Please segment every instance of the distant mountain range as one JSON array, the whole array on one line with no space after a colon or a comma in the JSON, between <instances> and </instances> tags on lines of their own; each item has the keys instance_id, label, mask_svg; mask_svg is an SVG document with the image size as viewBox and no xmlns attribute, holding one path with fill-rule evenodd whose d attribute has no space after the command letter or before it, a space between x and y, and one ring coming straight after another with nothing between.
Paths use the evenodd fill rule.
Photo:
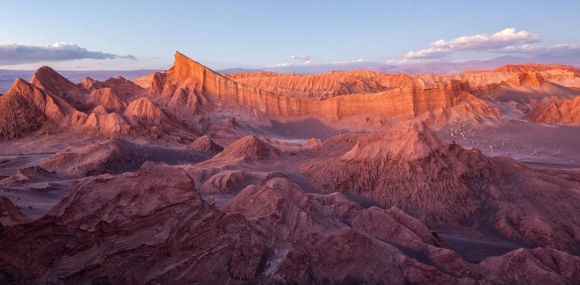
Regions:
<instances>
[{"instance_id":1,"label":"distant mountain range","mask_svg":"<svg viewBox=\"0 0 580 285\"><path fill-rule=\"evenodd\" d=\"M557 58L528 58L509 56L504 56L485 60L472 60L457 62L447 62L443 61L435 62L410 63L402 64L368 61L361 61L346 63L316 64L300 64L284 66L268 67L257 69L232 69L227 72L253 71L292 72L304 74L322 73L335 70L341 71L348 70L371 70L389 73L403 73L412 74L425 73L448 74L456 74L471 70L487 70L494 69L507 64L515 64L538 63L544 64L551 63L563 64L580 67L580 60L571 61L567 59Z\"/></svg>"}]
</instances>

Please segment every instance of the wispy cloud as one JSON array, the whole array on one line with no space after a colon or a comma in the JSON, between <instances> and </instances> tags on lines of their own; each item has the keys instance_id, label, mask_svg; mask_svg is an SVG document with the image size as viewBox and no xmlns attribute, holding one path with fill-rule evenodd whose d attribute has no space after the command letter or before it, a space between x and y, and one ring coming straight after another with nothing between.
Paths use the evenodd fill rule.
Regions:
<instances>
[{"instance_id":1,"label":"wispy cloud","mask_svg":"<svg viewBox=\"0 0 580 285\"><path fill-rule=\"evenodd\" d=\"M535 45L530 45L510 46L502 49L498 52L509 54L525 55L537 57L580 57L580 44L576 43L566 43L562 44L558 44L549 46Z\"/></svg>"},{"instance_id":2,"label":"wispy cloud","mask_svg":"<svg viewBox=\"0 0 580 285\"><path fill-rule=\"evenodd\" d=\"M62 61L84 59L125 59L136 60L136 56L128 55L123 56L110 53L95 51L91 51L75 44L63 43L54 43L56 44L37 46L13 44L0 44L0 65L11 65L31 63L57 61Z\"/></svg>"},{"instance_id":3,"label":"wispy cloud","mask_svg":"<svg viewBox=\"0 0 580 285\"><path fill-rule=\"evenodd\" d=\"M285 62L273 65L270 67L283 67L297 65L307 65L312 63L312 59L311 56L307 55L303 55L299 56L295 55L291 55L293 56L290 56L289 60L285 61Z\"/></svg>"},{"instance_id":4,"label":"wispy cloud","mask_svg":"<svg viewBox=\"0 0 580 285\"><path fill-rule=\"evenodd\" d=\"M342 60L332 61L331 64L335 64L339 65L346 64L361 63L365 62L365 59L363 58L357 58L359 59L349 60Z\"/></svg>"},{"instance_id":5,"label":"wispy cloud","mask_svg":"<svg viewBox=\"0 0 580 285\"><path fill-rule=\"evenodd\" d=\"M429 47L424 49L409 52L402 58L405 60L413 60L436 59L444 58L457 52L470 51L481 52L498 51L503 49L507 49L529 44L539 42L540 38L536 35L527 31L519 31L514 28L508 28L490 35L486 34L479 34L468 36L463 36L450 40L443 39L430 43Z\"/></svg>"}]
</instances>

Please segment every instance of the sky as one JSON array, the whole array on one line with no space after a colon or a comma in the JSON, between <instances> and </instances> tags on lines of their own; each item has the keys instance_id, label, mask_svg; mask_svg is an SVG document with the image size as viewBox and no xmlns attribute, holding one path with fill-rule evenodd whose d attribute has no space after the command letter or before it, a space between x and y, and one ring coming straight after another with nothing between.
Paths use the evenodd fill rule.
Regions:
<instances>
[{"instance_id":1,"label":"sky","mask_svg":"<svg viewBox=\"0 0 580 285\"><path fill-rule=\"evenodd\" d=\"M341 64L355 62L373 62L393 64L439 61L481 60L505 55L531 57L559 57L560 61L580 57L580 0L545 1L492 0L480 1L427 0L359 1L268 1L264 0L160 1L145 0L137 1L74 1L8 0L0 2L0 69L34 69L42 65L50 65L62 70L105 70L162 69L171 65L173 54L177 50L202 63L216 69L239 67L251 68L302 65Z\"/></svg>"}]
</instances>

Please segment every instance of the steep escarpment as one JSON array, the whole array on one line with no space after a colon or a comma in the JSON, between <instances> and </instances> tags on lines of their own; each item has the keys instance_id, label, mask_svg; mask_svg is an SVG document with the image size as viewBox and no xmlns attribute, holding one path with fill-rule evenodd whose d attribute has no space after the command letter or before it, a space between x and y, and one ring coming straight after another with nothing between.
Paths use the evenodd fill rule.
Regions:
<instances>
[{"instance_id":1,"label":"steep escarpment","mask_svg":"<svg viewBox=\"0 0 580 285\"><path fill-rule=\"evenodd\" d=\"M475 117L494 117L498 114L489 107L480 108L485 102L478 102L475 109L472 105L474 100L467 99L469 87L461 82L450 80L435 84L427 88L422 84L417 84L412 78L403 75L395 76L384 75L373 79L375 73L363 71L335 75L344 78L355 78L349 92L340 91L346 79L334 80L331 76L323 77L319 83L315 83L318 79L314 77L289 76L285 77L262 77L271 80L284 80L285 83L277 83L271 88L257 84L246 84L234 81L211 70L177 52L174 66L166 72L156 74L151 81L149 91L169 106L180 106L188 108L194 113L200 105L212 109L212 98L251 107L269 115L285 117L308 117L342 118L354 116L378 116L401 119L413 118L427 112L439 112L443 109L454 109L459 111L467 109L475 113ZM278 89L284 89L287 84L299 93L313 87L323 93L328 92L335 94L349 94L325 98L316 98L304 99L302 95L293 95L288 92L277 92Z\"/></svg>"},{"instance_id":2,"label":"steep escarpment","mask_svg":"<svg viewBox=\"0 0 580 285\"><path fill-rule=\"evenodd\" d=\"M341 95L360 93L372 93L381 91L412 83L412 77L400 74L392 75L378 72L359 70L361 71L337 71L328 73L312 75L282 74L274 74L257 72L252 77L252 73L245 73L229 77L245 85L252 86L278 94L301 98L326 98Z\"/></svg>"}]
</instances>

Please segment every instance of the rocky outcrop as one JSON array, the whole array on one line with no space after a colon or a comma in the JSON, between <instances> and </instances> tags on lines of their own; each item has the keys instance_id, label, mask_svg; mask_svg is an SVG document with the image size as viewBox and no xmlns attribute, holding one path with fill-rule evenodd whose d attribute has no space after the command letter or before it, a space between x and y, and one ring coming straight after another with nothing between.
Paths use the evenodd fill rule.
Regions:
<instances>
[{"instance_id":1,"label":"rocky outcrop","mask_svg":"<svg viewBox=\"0 0 580 285\"><path fill-rule=\"evenodd\" d=\"M88 176L106 173L118 174L128 171L134 171L147 161L174 163L192 163L202 161L209 157L201 153L194 153L187 151L182 151L169 149L158 147L142 146L122 139L114 138L101 143L94 144L64 152L58 153L42 163L42 167L48 170L56 172L60 174L72 176Z\"/></svg>"},{"instance_id":2,"label":"rocky outcrop","mask_svg":"<svg viewBox=\"0 0 580 285\"><path fill-rule=\"evenodd\" d=\"M442 144L425 126L405 125L381 135L359 136L356 140L348 137L327 140L320 146L311 150L311 155L321 159L301 165L300 170L318 190L328 193L336 191L356 194L378 202L385 207L395 206L433 226L451 224L460 224L466 221L474 221L494 227L496 231L509 238L533 245L542 245L567 250L576 249L579 240L577 234L580 230L580 220L570 217L568 213L579 211L578 207L563 203L561 199L577 199L580 183L564 179L556 179L524 167L510 160L488 158L476 149L465 149L455 144ZM551 189L548 193L541 189Z\"/></svg>"},{"instance_id":3,"label":"rocky outcrop","mask_svg":"<svg viewBox=\"0 0 580 285\"><path fill-rule=\"evenodd\" d=\"M278 159L282 157L282 153L280 150L259 138L251 135L250 136L246 136L235 141L229 145L221 152L212 159L217 160L235 160L239 159L256 161L257 160L263 160Z\"/></svg>"},{"instance_id":4,"label":"rocky outcrop","mask_svg":"<svg viewBox=\"0 0 580 285\"><path fill-rule=\"evenodd\" d=\"M40 219L13 225L9 230L2 229L2 241L0 245L0 283L108 283L112 284L201 283L301 283L324 284L370 282L382 284L457 284L494 283L528 284L536 282L573 284L579 275L580 258L555 250L542 248L517 250L502 256L489 258L477 264L467 262L450 250L438 246L439 242L420 221L397 209L363 208L340 194L306 194L296 185L284 178L272 178L262 186L248 185L231 201L220 207L206 201L183 169L146 163L135 173L128 173L113 177L102 176L88 179L78 184L70 195Z\"/></svg>"},{"instance_id":5,"label":"rocky outcrop","mask_svg":"<svg viewBox=\"0 0 580 285\"><path fill-rule=\"evenodd\" d=\"M20 211L17 206L16 206L7 198L3 196L0 196L0 233L6 230L6 228L16 224L24 223L29 221Z\"/></svg>"},{"instance_id":6,"label":"rocky outcrop","mask_svg":"<svg viewBox=\"0 0 580 285\"><path fill-rule=\"evenodd\" d=\"M472 190L464 182L462 177L487 177L491 179L498 175L490 160L484 157L479 151L463 149L457 145L443 145L432 132L420 123L408 123L384 134L357 137L349 146L345 146L345 151L329 159L303 165L301 171L317 189L326 192L338 191L356 193L370 198L381 203L384 207L396 206L432 225L441 222L462 221L473 215L482 206L472 194ZM333 141L325 141L319 148L324 149L332 145ZM313 154L321 151L314 149Z\"/></svg>"},{"instance_id":7,"label":"rocky outcrop","mask_svg":"<svg viewBox=\"0 0 580 285\"><path fill-rule=\"evenodd\" d=\"M539 103L533 106L531 111L528 116L532 121L551 124L557 124L580 125L580 96L578 96L573 99L555 100L549 103Z\"/></svg>"},{"instance_id":8,"label":"rocky outcrop","mask_svg":"<svg viewBox=\"0 0 580 285\"><path fill-rule=\"evenodd\" d=\"M512 86L519 87L535 88L539 88L543 87L546 83L544 79L541 74L532 72L524 72L526 73L521 73L511 78L507 81L507 84Z\"/></svg>"},{"instance_id":9,"label":"rocky outcrop","mask_svg":"<svg viewBox=\"0 0 580 285\"><path fill-rule=\"evenodd\" d=\"M491 71L477 71L467 72L461 75L455 77L469 82L471 86L483 88L487 85L491 85L504 83L511 83L512 86L519 87L537 88L541 86L537 81L539 75L544 82L544 86L548 83L553 83L564 87L575 88L580 87L580 70L572 66L549 64L526 64L522 65L506 65ZM531 81L526 82L525 78L519 77L528 77Z\"/></svg>"},{"instance_id":10,"label":"rocky outcrop","mask_svg":"<svg viewBox=\"0 0 580 285\"><path fill-rule=\"evenodd\" d=\"M96 89L91 92L87 100L88 105L91 109L100 106L108 112L122 113L125 109L126 105L119 97L111 88L99 88L101 89Z\"/></svg>"},{"instance_id":11,"label":"rocky outcrop","mask_svg":"<svg viewBox=\"0 0 580 285\"><path fill-rule=\"evenodd\" d=\"M56 179L58 178L56 174L45 169L39 166L33 166L29 167L26 167L18 170L15 175L9 177L7 180L11 180L19 182L44 182Z\"/></svg>"},{"instance_id":12,"label":"rocky outcrop","mask_svg":"<svg viewBox=\"0 0 580 285\"><path fill-rule=\"evenodd\" d=\"M580 258L576 257L572 258L568 255L557 250L536 248L537 249L519 249L502 256L489 258L483 261L480 265L484 268L490 279L506 284L573 284L577 282L580 275Z\"/></svg>"},{"instance_id":13,"label":"rocky outcrop","mask_svg":"<svg viewBox=\"0 0 580 285\"><path fill-rule=\"evenodd\" d=\"M87 90L92 91L96 89L99 89L104 87L104 84L101 82L90 77L86 77L79 85L83 88Z\"/></svg>"},{"instance_id":14,"label":"rocky outcrop","mask_svg":"<svg viewBox=\"0 0 580 285\"><path fill-rule=\"evenodd\" d=\"M126 120L122 116L117 113L109 113L105 110L98 108L87 115L86 113L77 112L72 118L72 130L79 133L91 135L104 136L118 136L127 135L131 132L132 128Z\"/></svg>"},{"instance_id":15,"label":"rocky outcrop","mask_svg":"<svg viewBox=\"0 0 580 285\"><path fill-rule=\"evenodd\" d=\"M283 177L282 174L274 172L252 172L236 170L225 170L213 175L206 180L200 188L200 192L207 194L234 194L239 192L246 187L251 185L258 186L263 186L266 182L275 177Z\"/></svg>"},{"instance_id":16,"label":"rocky outcrop","mask_svg":"<svg viewBox=\"0 0 580 285\"><path fill-rule=\"evenodd\" d=\"M110 78L102 82L102 86L106 88L111 88L114 92L116 94L124 101L131 101L144 95L145 91L143 88L131 81L126 79L121 76L117 77Z\"/></svg>"},{"instance_id":17,"label":"rocky outcrop","mask_svg":"<svg viewBox=\"0 0 580 285\"><path fill-rule=\"evenodd\" d=\"M157 125L164 121L168 119L165 113L154 103L149 99L144 97L131 102L128 106L127 106L123 115L125 117L131 122L135 125L141 124L150 125Z\"/></svg>"},{"instance_id":18,"label":"rocky outcrop","mask_svg":"<svg viewBox=\"0 0 580 285\"><path fill-rule=\"evenodd\" d=\"M188 149L199 152L205 153L211 156L215 155L223 150L223 147L214 142L209 136L205 135L203 136L198 138L188 145Z\"/></svg>"},{"instance_id":19,"label":"rocky outcrop","mask_svg":"<svg viewBox=\"0 0 580 285\"><path fill-rule=\"evenodd\" d=\"M520 65L514 64L510 64L499 67L493 71L500 72L516 73L537 72L541 72L553 70L563 70L575 72L580 74L580 71L576 68L572 66L567 65L551 64L518 64Z\"/></svg>"},{"instance_id":20,"label":"rocky outcrop","mask_svg":"<svg viewBox=\"0 0 580 285\"><path fill-rule=\"evenodd\" d=\"M76 85L48 66L43 66L35 72L30 82L36 87L53 96L57 96L63 99L76 108L82 108L88 92L84 89Z\"/></svg>"},{"instance_id":21,"label":"rocky outcrop","mask_svg":"<svg viewBox=\"0 0 580 285\"><path fill-rule=\"evenodd\" d=\"M99 111L87 114L78 110L62 98L37 87L19 78L9 92L0 98L0 108L6 112L0 112L0 139L12 139L28 135L38 131L55 132L70 131L80 133L110 135L122 135L130 132L130 127L118 113L109 113L104 107ZM84 102L78 104L84 108L88 102L86 97ZM113 98L114 103L114 97L109 96L104 97ZM98 92L96 95L103 95ZM95 96L98 100L100 96ZM107 99L103 103L108 103Z\"/></svg>"},{"instance_id":22,"label":"rocky outcrop","mask_svg":"<svg viewBox=\"0 0 580 285\"><path fill-rule=\"evenodd\" d=\"M66 117L67 110L63 107L63 103L53 96L49 95L22 79L18 79L7 93L0 97L0 139L10 139L25 136L50 125L61 123Z\"/></svg>"}]
</instances>

